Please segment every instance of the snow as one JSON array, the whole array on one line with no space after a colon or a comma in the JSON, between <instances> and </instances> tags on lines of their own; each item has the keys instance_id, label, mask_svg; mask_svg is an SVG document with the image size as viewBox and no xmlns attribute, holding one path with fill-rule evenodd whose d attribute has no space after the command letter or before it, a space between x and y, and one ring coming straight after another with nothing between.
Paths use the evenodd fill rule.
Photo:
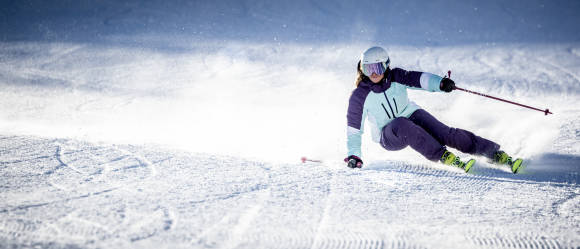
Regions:
<instances>
[{"instance_id":1,"label":"snow","mask_svg":"<svg viewBox=\"0 0 580 249\"><path fill-rule=\"evenodd\" d=\"M232 1L216 3L208 1L73 1L11 1L0 13L0 211L0 248L435 248L575 248L580 246L580 106L580 55L579 4L575 1L464 1L460 3L442 0L406 2L349 1ZM500 143L504 150L527 160L523 173L512 175L507 168L491 165L480 157L470 174L428 161L410 149L389 153L363 135L363 168L357 171L344 167L346 102L353 88L355 66L360 52L374 44L388 49L393 66L443 75L451 69L453 78L461 87L552 111L553 116L458 91L447 94L410 91L410 97L444 123L469 130ZM324 163L300 163L302 155Z\"/></svg>"}]
</instances>

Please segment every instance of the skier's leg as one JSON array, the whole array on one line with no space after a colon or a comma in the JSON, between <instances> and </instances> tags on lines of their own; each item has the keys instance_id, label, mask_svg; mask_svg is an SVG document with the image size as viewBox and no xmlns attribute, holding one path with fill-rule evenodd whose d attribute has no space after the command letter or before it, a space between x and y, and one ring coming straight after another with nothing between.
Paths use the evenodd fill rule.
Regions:
<instances>
[{"instance_id":1,"label":"skier's leg","mask_svg":"<svg viewBox=\"0 0 580 249\"><path fill-rule=\"evenodd\" d=\"M439 121L423 109L419 109L412 114L409 119L410 120L417 125L423 128L442 144L458 149L460 151L465 153L482 155L493 159L495 154L499 149L499 145L487 139L475 135L471 132L461 129L449 127Z\"/></svg>"},{"instance_id":2,"label":"skier's leg","mask_svg":"<svg viewBox=\"0 0 580 249\"><path fill-rule=\"evenodd\" d=\"M402 149L409 145L429 160L434 161L440 160L446 148L434 138L425 130L408 119L406 118L400 117L395 119L383 128L381 138L381 144L385 149L393 151Z\"/></svg>"}]
</instances>

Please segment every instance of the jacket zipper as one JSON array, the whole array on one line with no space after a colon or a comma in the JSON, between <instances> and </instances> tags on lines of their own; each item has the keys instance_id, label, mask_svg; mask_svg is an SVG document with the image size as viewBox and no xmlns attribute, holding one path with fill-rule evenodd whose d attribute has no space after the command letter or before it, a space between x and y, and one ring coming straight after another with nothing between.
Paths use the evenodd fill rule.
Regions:
<instances>
[{"instance_id":1,"label":"jacket zipper","mask_svg":"<svg viewBox=\"0 0 580 249\"><path fill-rule=\"evenodd\" d=\"M386 113L389 118L390 120L391 118L391 117L388 112L386 108L382 102L381 104Z\"/></svg>"},{"instance_id":2,"label":"jacket zipper","mask_svg":"<svg viewBox=\"0 0 580 249\"><path fill-rule=\"evenodd\" d=\"M397 115L398 113L398 109L397 104L395 98L393 98L393 99L396 109Z\"/></svg>"},{"instance_id":3,"label":"jacket zipper","mask_svg":"<svg viewBox=\"0 0 580 249\"><path fill-rule=\"evenodd\" d=\"M393 113L393 118L394 118L396 117L391 105L389 100L388 99L388 98L385 92L383 92L383 93L388 104L392 113ZM384 107L386 112L386 109L383 104L383 109Z\"/></svg>"}]
</instances>

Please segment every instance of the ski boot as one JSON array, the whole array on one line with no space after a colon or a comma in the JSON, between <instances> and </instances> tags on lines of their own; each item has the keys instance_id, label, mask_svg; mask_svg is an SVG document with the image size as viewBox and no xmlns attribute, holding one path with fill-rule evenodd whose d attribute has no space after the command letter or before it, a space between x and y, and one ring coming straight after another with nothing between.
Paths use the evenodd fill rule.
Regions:
<instances>
[{"instance_id":1,"label":"ski boot","mask_svg":"<svg viewBox=\"0 0 580 249\"><path fill-rule=\"evenodd\" d=\"M508 154L503 151L499 150L501 151L497 151L494 155L494 158L492 159L492 163L499 165L508 165L513 173L516 174L519 170L522 164L523 160L519 158L518 158L514 160Z\"/></svg>"},{"instance_id":2,"label":"ski boot","mask_svg":"<svg viewBox=\"0 0 580 249\"><path fill-rule=\"evenodd\" d=\"M452 152L445 150L445 151L440 160L443 164L452 166L457 167L463 169L467 174L473 165L474 165L475 161L474 159L471 159L466 162L462 162L459 157L455 156Z\"/></svg>"}]
</instances>

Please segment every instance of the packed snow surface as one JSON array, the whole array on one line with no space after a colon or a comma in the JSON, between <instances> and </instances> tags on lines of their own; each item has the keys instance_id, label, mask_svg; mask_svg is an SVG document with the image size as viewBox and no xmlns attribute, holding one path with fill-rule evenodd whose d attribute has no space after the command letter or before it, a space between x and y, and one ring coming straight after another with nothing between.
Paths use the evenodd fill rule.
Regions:
<instances>
[{"instance_id":1,"label":"packed snow surface","mask_svg":"<svg viewBox=\"0 0 580 249\"><path fill-rule=\"evenodd\" d=\"M0 231L0 248L499 248L580 248L580 27L580 4L576 1L412 1L282 1L257 1L204 1L8 1L0 12ZM451 77L461 87L544 109L549 108L553 116L459 91L448 93L409 92L410 98L447 125L466 129L499 143L505 151L526 161L521 173L513 175L507 167L490 164L480 157L470 173L428 161L410 148L395 152L385 151L363 134L363 169L347 169L342 160L346 155L346 110L359 53L373 44L387 48L393 66L443 75L452 70ZM299 162L302 156L323 162ZM464 159L472 156L458 153Z\"/></svg>"}]
</instances>

